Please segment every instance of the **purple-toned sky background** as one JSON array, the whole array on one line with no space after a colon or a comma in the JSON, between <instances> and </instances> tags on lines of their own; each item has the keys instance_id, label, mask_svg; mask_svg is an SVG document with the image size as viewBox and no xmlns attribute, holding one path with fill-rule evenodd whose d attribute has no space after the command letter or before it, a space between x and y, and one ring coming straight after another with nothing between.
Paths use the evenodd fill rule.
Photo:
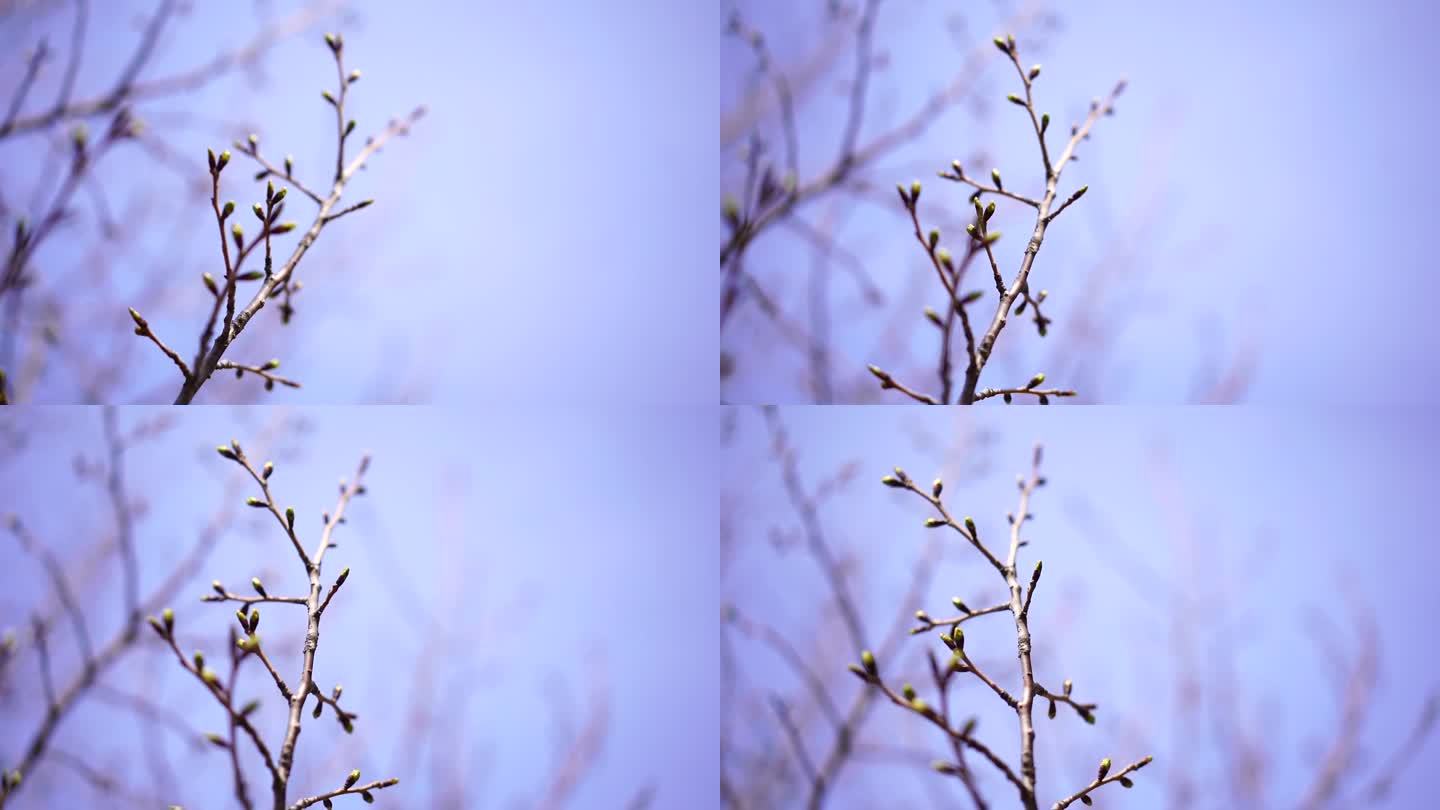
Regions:
<instances>
[{"instance_id":1,"label":"purple-toned sky background","mask_svg":"<svg viewBox=\"0 0 1440 810\"><path fill-rule=\"evenodd\" d=\"M331 717L307 722L297 760L305 788L327 787L356 766L369 778L402 777L377 806L427 807L445 771L431 771L433 754L474 775L466 806L512 807L536 800L553 764L554 706L574 705L569 722L579 727L593 682L610 697L610 729L597 767L580 785L572 807L619 807L646 784L656 787L654 807L702 807L713 800L717 757L715 424L712 413L678 409L556 410L380 408L293 410L312 427L279 443L300 453L293 461L279 454L272 482L278 501L295 504L306 545L316 541L320 511L334 508L336 479L351 475L362 451L374 453L367 495L354 503L326 561L327 580L347 565L354 571L326 615L317 666L321 684L346 683L344 702L361 715L353 738L344 738ZM171 434L133 452L125 473L149 512L137 528L142 592L147 592L215 511L230 467L212 448L233 437L254 448L270 412L224 408L183 412ZM4 417L4 428L25 432L29 445L0 464L0 513L18 512L79 582L95 541L109 537L109 514L100 489L74 484L71 457L103 449L98 410L30 408ZM285 537L240 503L250 490L236 495L240 521L175 603L185 650L203 645L212 661L220 659L231 608L198 602L215 577L246 591L249 576L261 574L270 592L299 592L303 576ZM154 773L137 754L147 738L131 715L88 700L59 730L56 747L92 758L97 767L122 767L130 785L144 787ZM222 714L144 628L144 651L104 682L132 692L143 676L145 694L181 713L196 732L220 730ZM221 751L189 749L169 731L162 735L183 792L163 798L192 807L229 806L228 762ZM51 604L43 571L7 534L0 556L0 627L25 629L31 609ZM22 645L4 702L0 759L8 766L38 713L34 648ZM66 769L49 762L28 778L15 808L88 806L98 798ZM106 639L118 625L121 577L108 557L94 592L83 594L93 637ZM428 656L439 692L427 706L448 722L439 732L407 733L417 670ZM299 658L278 646L285 626L298 646L295 615L267 605L260 630L283 672L292 673ZM241 694L263 698L265 727L278 736L280 700L256 663ZM64 623L52 639L59 682L73 677L76 647ZM121 409L122 427L154 415L154 410ZM266 786L258 761L249 772L255 791ZM397 773L417 750L417 772Z\"/></svg>"},{"instance_id":2,"label":"purple-toned sky background","mask_svg":"<svg viewBox=\"0 0 1440 810\"><path fill-rule=\"evenodd\" d=\"M1339 722L1334 683L1344 664L1326 658L1309 631L1314 614L1327 617L1324 643L1353 654L1358 645L1349 605L1368 607L1377 621L1380 670L1374 702L1359 740L1364 775L1392 753L1415 723L1427 693L1440 689L1429 624L1440 603L1430 582L1439 559L1426 516L1437 438L1421 410L1093 409L1071 412L948 413L922 409L790 408L781 411L808 492L854 461L854 482L833 492L820 509L820 524L840 555L853 556L856 598L867 630L877 638L897 614L923 607L936 617L953 615L949 597L960 595L974 607L999 601L1003 588L974 551L955 538L922 605L897 604L930 531L921 526L929 508L918 498L879 485L896 464L923 483L943 474L951 514L975 516L982 537L1001 538L1017 501L1013 475L1027 469L1033 442L1044 442L1047 483L1032 500L1033 521L1019 563L1026 573L1041 558L1045 572L1031 611L1038 677L1050 684L1072 677L1077 697L1100 703L1099 724L1090 728L1065 711L1055 722L1037 716L1043 805L1087 782L1104 755L1121 764L1153 752L1158 763L1138 775L1134 791L1107 790L1098 807L1166 807L1172 767L1195 779L1200 807L1234 806L1218 768L1217 738L1260 743L1271 755L1267 806L1294 806ZM802 549L799 520L785 497L762 417L748 408L737 413L722 475L727 534L722 596L749 616L777 627L827 678L839 705L847 707L860 685L843 667L854 658L817 565ZM965 806L958 790L943 790L922 764L949 751L934 730L885 702L856 743L889 743L930 753L920 765L852 764L834 788L834 807L934 807L937 795ZM1244 736L1223 734L1207 721L1194 730L1176 723L1176 672L1187 672L1197 680L1207 712L1215 707L1226 660L1240 684L1232 712ZM805 706L797 679L772 651L734 634L744 693L777 694ZM958 712L978 712L982 737L1007 756L1017 751L1013 714L973 678L957 686ZM1000 615L966 623L969 650L997 672L1013 666L1013 625ZM1440 742L1433 733L1382 807L1419 807L1434 794L1425 761L1434 761ZM790 750L764 705L753 715L727 705L737 739L788 758ZM929 636L904 638L902 661L880 661L896 683L907 677L934 704L921 650L939 642ZM999 807L1014 794L979 761ZM1176 634L1189 636L1192 658L1177 657ZM822 732L808 738L812 758L823 756Z\"/></svg>"},{"instance_id":3,"label":"purple-toned sky background","mask_svg":"<svg viewBox=\"0 0 1440 810\"><path fill-rule=\"evenodd\" d=\"M1121 324L1113 354L1101 364L1100 401L1174 403L1192 396L1197 377L1253 344L1260 350L1249 402L1428 402L1440 392L1440 377L1429 353L1440 337L1427 309L1438 290L1426 239L1435 210L1423 158L1437 119L1425 103L1438 63L1427 38L1438 22L1433 3L1138 3L1101 0L1082 4L1030 4L1056 11L1063 26L1021 57L1045 65L1036 87L1038 104L1055 115L1059 135L1122 75L1130 80L1114 118L1103 119L1061 181L1064 194L1087 183L1091 192L1050 228L1031 283L1048 289L1054 336L1063 336L1097 263L1133 272L1135 288L1107 298L1106 318ZM1018 84L1012 66L992 58L978 86L989 113L979 121L963 103L866 176L876 179L876 205L851 194L801 210L811 224L837 223L839 245L860 256L889 300L882 316L862 306L857 286L839 269L831 290L837 380L872 387L863 363L902 368L925 391L935 390L936 331L920 318L919 303L942 309L942 296L892 189L895 183L925 182L920 212L932 223L941 209L962 215L968 193L934 177L952 161L988 149L1011 189L1037 189L1039 161L1027 118L1003 100ZM881 4L874 46L886 65L874 75L861 143L899 122L954 75L968 52L986 48L1011 14L1025 2ZM741 362L725 389L728 402L791 402L806 398L804 357L778 339L753 310L724 340ZM834 64L798 117L802 179L813 177L836 157L854 62L853 36L846 36ZM809 244L783 229L756 242L747 266L800 325L808 325ZM778 64L794 66L828 36L821 5L726 1L764 32ZM1012 320L986 384L1019 383L1044 367L1056 347L1038 339L1030 322ZM911 279L922 273L929 284L900 337L914 360L877 356L881 332ZM753 55L736 37L722 44L722 109L728 111L755 82ZM997 213L1004 266L1016 264L1031 223L1002 201ZM742 167L733 150L721 156L725 192L738 193ZM784 155L777 130L764 130L777 161Z\"/></svg>"},{"instance_id":4,"label":"purple-toned sky background","mask_svg":"<svg viewBox=\"0 0 1440 810\"><path fill-rule=\"evenodd\" d=\"M306 388L265 398L276 403L520 400L578 395L591 402L634 402L637 380L646 380L646 402L715 402L715 336L712 277L697 273L695 251L714 242L718 11L662 0L629 0L621 3L357 2L267 55L260 84L241 72L178 100L141 105L138 112L163 128L166 113L191 112L199 123L167 132L203 182L205 148L219 148L255 129L267 154L293 153L302 177L316 177L333 158L334 122L319 93L335 82L322 31L343 31L348 64L364 72L351 97L361 137L423 102L430 111L411 136L387 147L347 192L347 199L377 198L377 205L326 232L300 268L307 289L295 301L303 319L272 348ZM181 189L172 171L133 148L117 154L104 172L110 207L119 212L143 194L163 194L145 249L117 260L113 272L132 279L143 268L172 265L182 296L151 318L161 335L191 352L208 303L198 275L220 264L213 217L204 203L173 204ZM291 2L199 3L168 30L147 78L193 67L249 40L262 25L302 6ZM97 95L132 51L138 23L160 3L94 3L77 96ZM53 13L18 11L0 20L5 53L0 99L19 82L24 54L44 34L63 56L72 14L64 7ZM46 144L30 136L0 145L12 205L26 201ZM136 357L125 397L171 400L174 369L156 351ZM88 201L70 238L58 238L39 256L46 268L66 268L95 230ZM247 180L252 167L239 156L225 183L243 212L262 190ZM35 395L42 401L74 401L75 382L62 367ZM64 63L56 61L37 88L28 114L52 98ZM267 360L272 344L247 334L234 349L245 360L247 342ZM86 345L87 351L113 356L122 347ZM115 302L112 318L128 325L124 302ZM290 206L295 219L313 212L308 203ZM279 331L270 315L256 329ZM250 384L219 377L216 387Z\"/></svg>"}]
</instances>

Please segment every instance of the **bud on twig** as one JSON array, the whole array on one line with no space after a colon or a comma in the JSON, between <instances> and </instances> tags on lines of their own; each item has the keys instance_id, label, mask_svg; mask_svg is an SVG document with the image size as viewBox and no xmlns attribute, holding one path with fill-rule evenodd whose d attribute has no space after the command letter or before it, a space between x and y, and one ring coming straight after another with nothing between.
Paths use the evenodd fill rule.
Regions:
<instances>
[{"instance_id":1,"label":"bud on twig","mask_svg":"<svg viewBox=\"0 0 1440 810\"><path fill-rule=\"evenodd\" d=\"M866 673L872 677L878 677L878 667L874 654L869 650L863 650L861 657L863 666Z\"/></svg>"}]
</instances>

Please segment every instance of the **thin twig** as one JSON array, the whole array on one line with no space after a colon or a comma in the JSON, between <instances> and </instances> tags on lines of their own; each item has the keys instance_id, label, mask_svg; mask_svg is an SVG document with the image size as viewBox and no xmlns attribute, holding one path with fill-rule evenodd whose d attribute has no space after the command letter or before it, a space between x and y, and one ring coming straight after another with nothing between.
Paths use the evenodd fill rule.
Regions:
<instances>
[{"instance_id":1,"label":"thin twig","mask_svg":"<svg viewBox=\"0 0 1440 810\"><path fill-rule=\"evenodd\" d=\"M982 541L975 523L969 518L958 524L943 504L944 483L938 479L927 489L923 489L900 468L881 479L884 486L916 493L940 514L925 521L927 528L950 528L971 543L1005 581L1009 594L1008 602L978 611L971 610L957 597L953 602L963 615L935 622L923 609L915 613L919 625L911 630L912 635L942 626L941 639L951 652L950 666L942 669L931 654L931 671L942 699L939 713L907 684L901 697L882 681L879 659L869 650L862 651L860 665L850 664L851 672L894 702L946 731L953 741L965 742L995 764L1017 789L1024 810L1037 810L1037 771L1034 749L1033 703L1037 696L1050 701L1049 715L1053 718L1057 702L1068 704L1088 723L1094 723L1095 704L1081 703L1071 698L1071 683L1066 680L1062 694L1054 695L1034 680L1029 612L1044 566L1038 562L1024 588L1017 575L1018 550L1028 544L1022 540L1022 528L1028 520L1030 496L1046 481L1040 474L1041 447L1035 447L1029 474L1018 477L1019 505L1010 518L1008 548L1003 563ZM1015 712L1019 724L1020 762L1018 773L992 753L970 744L970 729L957 732L949 725L947 687L953 674L970 672ZM971 618L1008 610L1014 619L1021 683L1016 695L981 670L965 649L965 635L960 625ZM1121 776L1150 762L1148 758L1107 780L1110 760L1103 760L1096 782L1056 806L1062 807L1108 781L1122 781ZM956 748L957 763L937 762L935 770L966 779L966 767Z\"/></svg>"}]
</instances>

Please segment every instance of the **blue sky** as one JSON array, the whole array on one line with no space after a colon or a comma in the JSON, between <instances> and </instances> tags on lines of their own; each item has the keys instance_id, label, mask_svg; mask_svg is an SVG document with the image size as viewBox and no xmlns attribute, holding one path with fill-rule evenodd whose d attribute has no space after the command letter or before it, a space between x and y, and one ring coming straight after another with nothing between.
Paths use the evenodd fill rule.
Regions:
<instances>
[{"instance_id":1,"label":"blue sky","mask_svg":"<svg viewBox=\"0 0 1440 810\"><path fill-rule=\"evenodd\" d=\"M326 232L301 267L306 290L294 301L302 316L285 335L268 316L234 348L240 360L278 358L306 387L263 398L279 403L531 401L583 395L590 402L631 402L691 403L715 401L714 331L714 293L710 274L697 271L696 248L715 241L715 130L718 10L655 0L618 3L521 4L492 2L354 3L273 50L257 75L237 74L178 99L139 106L204 180L204 152L256 131L269 155L295 154L297 171L319 186L333 153L334 119L319 95L335 78L321 32L343 31L348 64L363 71L351 99L362 137L421 103L430 111L411 136L383 149L346 199L376 198L377 205ZM152 216L137 247L100 254L121 289L133 289L142 273L160 272L173 294L149 316L161 335L191 352L208 304L198 276L220 264L208 204L183 198L179 176L139 150L126 149L101 166L110 206L119 212L142 201ZM198 4L168 31L146 79L193 67L247 41L265 20L285 16L302 3ZM131 357L122 400L171 401L174 370L158 353L133 349L124 302L95 307L93 318L115 325L117 345L87 333L85 356ZM79 84L83 94L99 93L131 51L136 20L156 2L96 5ZM19 80L22 54L47 34L54 49L67 41L71 16L64 10L45 16L20 11L2 37L13 56L0 84L0 98ZM79 222L40 256L52 277L71 267L93 243L94 215L84 204ZM34 137L0 145L4 174L27 198L47 145ZM78 372L61 362L36 392L39 401L75 401ZM242 211L260 190L243 179L250 168L242 160L227 182ZM54 68L37 85L35 110L52 97L61 70ZM234 391L209 394L208 401L234 400ZM184 112L195 121L166 127ZM310 208L291 204L296 219ZM222 376L215 387L241 384Z\"/></svg>"},{"instance_id":2,"label":"blue sky","mask_svg":"<svg viewBox=\"0 0 1440 810\"><path fill-rule=\"evenodd\" d=\"M1078 697L1100 703L1099 724L1090 728L1072 716L1040 721L1041 793L1050 800L1086 782L1102 756L1123 764L1151 752L1158 763L1140 774L1135 790L1096 798L1105 808L1168 806L1173 775L1193 778L1201 807L1228 806L1216 739L1258 741L1270 755L1266 806L1291 806L1298 798L1338 723L1333 679L1360 648L1352 608L1372 610L1378 625L1379 673L1373 704L1358 738L1365 775L1393 751L1415 723L1426 695L1440 688L1426 619L1440 607L1429 579L1439 560L1424 516L1436 440L1422 411L1314 409L1297 412L1258 408L1172 411L1127 408L951 414L925 409L782 408L808 491L850 464L850 483L834 486L818 512L829 541L851 567L857 605L875 646L894 617L924 607L934 617L952 615L949 598L958 594L973 606L999 601L1002 590L972 550L951 543L934 570L936 579L920 605L897 604L928 538L923 501L882 487L878 479L898 464L919 482L943 475L947 505L956 516L973 515L983 537L1001 537L1017 501L1013 475L1027 469L1032 443L1044 442L1047 485L1036 494L1023 571L1043 558L1045 571L1032 611L1038 677L1049 684L1072 677ZM728 533L722 596L749 616L777 628L810 659L844 707L860 685L843 668L853 656L818 568L800 546L799 520L785 498L762 419L749 409L738 412L722 475ZM946 749L935 735L889 704L877 707L859 741L925 751L920 764L849 767L836 786L833 807L922 807L959 799L922 766ZM805 707L796 677L770 650L734 635L744 695L776 694ZM962 711L981 717L982 739L1013 755L1015 718L978 683L962 683L955 693ZM1013 629L1003 617L967 624L968 648L995 673L1013 670ZM751 715L743 701L726 709L740 741L791 756L766 707ZM895 659L880 663L934 702L921 651L936 641L906 636ZM1440 744L1432 733L1384 807L1413 807L1430 793L1424 763ZM1197 679L1206 713L1199 728L1178 722L1176 685L1185 673ZM1210 722L1233 675L1239 731L1221 732ZM807 738L813 757L824 751L823 722ZM1325 649L1345 651L1328 657L1310 633L1323 616ZM993 796L1010 795L992 779Z\"/></svg>"},{"instance_id":3,"label":"blue sky","mask_svg":"<svg viewBox=\"0 0 1440 810\"><path fill-rule=\"evenodd\" d=\"M353 505L325 564L330 577L347 565L353 572L325 618L319 660L321 683L343 682L349 708L362 716L348 741L329 718L306 727L297 761L306 787L326 786L356 766L372 777L401 776L398 792L378 806L412 806L430 801L449 764L465 769L467 802L500 807L536 800L555 763L552 732L559 714L579 729L593 688L609 700L609 729L597 766L581 784L572 806L603 806L653 784L656 807L697 806L714 796L716 756L715 543L715 424L710 413L664 408L611 411L404 408L290 410L309 427L290 431L274 449L276 497L295 506L307 545L315 541L320 511L334 508L336 479L351 476L362 451L374 454L366 495ZM6 502L59 557L70 575L91 585L82 598L96 639L115 631L121 595L114 559L92 570L88 555L110 526L100 489L74 483L72 456L104 447L97 411L32 409L5 418L5 426L26 432L29 444L0 467ZM217 509L228 467L212 447L233 437L256 449L263 425L278 413L214 408L176 414L172 432L132 453L125 472L146 513L136 529L143 593L149 590ZM304 578L285 539L241 504L248 491L237 493L238 522L175 602L185 648L201 647L217 660L232 610L198 602L216 577L239 589L254 574L273 592L299 592ZM134 717L90 700L62 725L56 746L133 774L152 774L133 754L147 739ZM144 650L105 682L145 694L176 709L197 733L217 729L222 717L172 659L161 658L147 628ZM11 541L0 548L0 626L21 629L48 589L36 562ZM213 748L192 752L171 733L162 742L179 770L185 806L208 807L227 801L227 760ZM97 800L68 770L47 763L14 806L24 808ZM4 713L28 729L36 712L33 648L23 647ZM276 664L287 673L299 665L279 639L300 643L294 615L266 608L261 630L274 639ZM261 715L271 730L283 725L273 687L255 665L242 692L272 704ZM418 701L442 718L439 728L406 733L417 691L428 681L436 691ZM75 649L67 629L53 639L58 681L73 675ZM119 424L135 424L156 412L124 408ZM20 735L9 734L4 760L14 757Z\"/></svg>"},{"instance_id":4,"label":"blue sky","mask_svg":"<svg viewBox=\"0 0 1440 810\"><path fill-rule=\"evenodd\" d=\"M1420 164L1435 117L1425 104L1437 58L1424 37L1436 22L1434 6L1423 3L1141 3L1101 1L1082 4L968 3L881 3L874 46L884 66L873 75L860 144L896 125L953 77L971 52L999 58L989 41L1025 5L1056 12L1059 30L1020 29L1022 61L1045 66L1036 84L1037 103L1067 127L1122 76L1130 81L1113 118L1103 118L1061 181L1063 194L1087 184L1091 192L1050 227L1031 282L1047 290L1054 329L1043 343L1028 322L1011 320L985 384L1019 383L1043 370L1059 385L1080 373L1056 357L1077 352L1082 304L1113 341L1106 352L1084 347L1093 400L1123 403L1171 403L1191 400L1216 370L1253 349L1256 364L1245 401L1278 405L1303 402L1422 402L1435 398L1437 379L1428 351L1440 336L1425 308L1437 289L1425 238L1435 211ZM1036 190L1040 181L1034 138L1025 115L1003 101L1019 84L1010 65L993 58L975 81L975 97L939 117L924 133L864 174L873 192L844 194L801 210L806 222L833 227L840 246L857 256L887 299L880 309L863 306L859 287L840 263L828 291L838 399L853 402L874 387L863 365L877 362L930 393L935 389L936 332L919 315L923 304L941 309L942 296L892 188L917 177L926 184L920 207L926 226L965 214L967 193L934 177L954 159L989 154L970 174L1001 168L1008 189ZM848 106L846 93L854 66L853 35L831 35L819 7L730 1L764 34L777 63L793 72L830 36L838 53L797 114L802 181L833 163ZM725 335L724 347L737 356L737 375L724 386L729 402L804 402L805 358L752 310ZM747 265L794 322L809 328L813 255L807 242L782 229L757 241ZM756 81L749 47L729 36L722 49L722 109L730 112ZM1016 266L1033 221L1002 203L997 216L1002 266ZM734 148L722 155L725 192L739 191L743 164ZM762 128L777 159L783 154L776 128ZM1122 288L1099 281L1109 273L1127 279Z\"/></svg>"}]
</instances>

